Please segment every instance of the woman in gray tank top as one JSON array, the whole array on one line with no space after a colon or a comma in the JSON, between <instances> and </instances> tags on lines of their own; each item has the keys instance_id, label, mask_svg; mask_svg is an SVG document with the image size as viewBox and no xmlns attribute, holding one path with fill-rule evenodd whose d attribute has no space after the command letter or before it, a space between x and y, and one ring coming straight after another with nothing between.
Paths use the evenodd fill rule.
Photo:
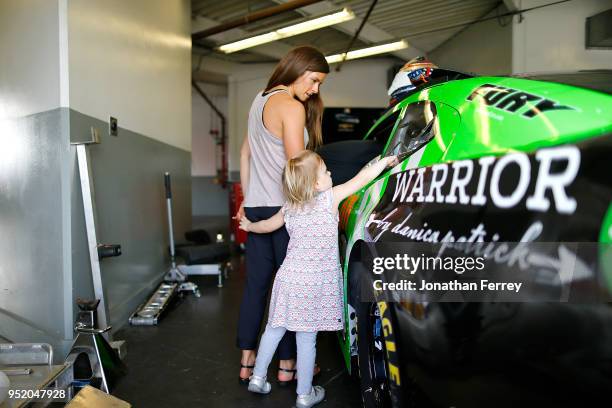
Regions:
<instances>
[{"instance_id":1,"label":"woman in gray tank top","mask_svg":"<svg viewBox=\"0 0 612 408\"><path fill-rule=\"evenodd\" d=\"M295 48L282 58L274 70L264 91L256 96L250 109L248 121L248 133L241 147L240 176L245 199L236 217L240 220L245 214L253 222L268 218L275 214L285 202L281 184L282 172L287 160L306 148L313 150L321 143L321 124L323 104L319 94L319 88L329 71L329 67L323 55L314 47L305 46ZM256 357L257 340L266 307L267 295L276 271L284 260L289 239L285 227L270 234L248 234L246 246L246 283L243 294L238 325L237 345L242 351L240 377L241 382L248 383ZM278 381L283 386L295 379L295 363L296 347L294 334L288 331L278 347L279 365Z\"/></svg>"}]
</instances>

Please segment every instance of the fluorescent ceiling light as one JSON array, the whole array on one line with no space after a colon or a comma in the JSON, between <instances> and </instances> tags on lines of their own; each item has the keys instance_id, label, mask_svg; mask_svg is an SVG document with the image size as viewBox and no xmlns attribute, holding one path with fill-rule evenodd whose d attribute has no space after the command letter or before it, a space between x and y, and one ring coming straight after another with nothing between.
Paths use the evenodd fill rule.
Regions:
<instances>
[{"instance_id":1,"label":"fluorescent ceiling light","mask_svg":"<svg viewBox=\"0 0 612 408\"><path fill-rule=\"evenodd\" d=\"M407 48L409 46L408 42L404 40L401 40L396 42L370 47L352 51L345 53L337 54L326 57L327 63L336 63L341 61L346 53L346 60L356 59L379 54L391 52Z\"/></svg>"},{"instance_id":2,"label":"fluorescent ceiling light","mask_svg":"<svg viewBox=\"0 0 612 408\"><path fill-rule=\"evenodd\" d=\"M225 53L231 53L248 48L304 33L347 21L355 18L354 13L345 7L341 11L289 26L278 29L270 32L220 46L218 49Z\"/></svg>"}]
</instances>

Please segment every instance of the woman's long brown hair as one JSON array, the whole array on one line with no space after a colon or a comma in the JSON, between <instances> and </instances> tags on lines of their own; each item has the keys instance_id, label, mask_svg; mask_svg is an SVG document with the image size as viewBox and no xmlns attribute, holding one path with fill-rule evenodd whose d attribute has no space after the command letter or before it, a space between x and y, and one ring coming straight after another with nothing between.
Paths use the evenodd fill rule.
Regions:
<instances>
[{"instance_id":1,"label":"woman's long brown hair","mask_svg":"<svg viewBox=\"0 0 612 408\"><path fill-rule=\"evenodd\" d=\"M307 71L329 74L329 66L324 56L320 51L313 47L307 46L301 46L293 49L286 54L280 61L275 68L269 80L264 93L279 85L289 86L302 75ZM323 110L323 103L319 93L310 97L303 103L306 111L306 125L309 135L308 149L313 150L322 143L322 133L321 126Z\"/></svg>"}]
</instances>

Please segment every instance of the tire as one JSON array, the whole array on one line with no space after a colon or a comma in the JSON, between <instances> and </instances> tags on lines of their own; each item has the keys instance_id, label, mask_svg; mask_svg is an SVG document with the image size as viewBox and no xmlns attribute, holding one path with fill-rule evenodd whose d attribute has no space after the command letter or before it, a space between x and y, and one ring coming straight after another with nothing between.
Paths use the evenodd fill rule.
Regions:
<instances>
[{"instance_id":1,"label":"tire","mask_svg":"<svg viewBox=\"0 0 612 408\"><path fill-rule=\"evenodd\" d=\"M366 408L392 408L390 387L388 383L386 351L378 306L374 303L362 303L359 308L358 315L358 357L360 381L360 387L363 405Z\"/></svg>"},{"instance_id":2,"label":"tire","mask_svg":"<svg viewBox=\"0 0 612 408\"><path fill-rule=\"evenodd\" d=\"M350 269L350 294L349 298L357 314L357 325L358 369L362 402L364 408L399 408L403 406L403 401L399 367L399 355L395 339L394 322L391 308L384 302L361 302L360 279L359 275L364 267L354 263Z\"/></svg>"}]
</instances>

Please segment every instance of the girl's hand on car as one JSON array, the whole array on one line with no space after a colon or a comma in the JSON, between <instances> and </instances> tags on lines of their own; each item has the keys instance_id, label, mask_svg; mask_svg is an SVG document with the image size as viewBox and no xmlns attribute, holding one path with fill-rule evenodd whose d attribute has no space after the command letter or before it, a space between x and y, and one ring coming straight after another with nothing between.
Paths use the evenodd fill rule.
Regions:
<instances>
[{"instance_id":1,"label":"girl's hand on car","mask_svg":"<svg viewBox=\"0 0 612 408\"><path fill-rule=\"evenodd\" d=\"M398 156L393 155L395 156L389 156L384 158L383 160L386 160L386 167L393 167L400 163L397 157Z\"/></svg>"},{"instance_id":2,"label":"girl's hand on car","mask_svg":"<svg viewBox=\"0 0 612 408\"><path fill-rule=\"evenodd\" d=\"M241 217L243 218L240 218L239 228L247 232L249 232L249 226L253 223L244 216Z\"/></svg>"}]
</instances>

